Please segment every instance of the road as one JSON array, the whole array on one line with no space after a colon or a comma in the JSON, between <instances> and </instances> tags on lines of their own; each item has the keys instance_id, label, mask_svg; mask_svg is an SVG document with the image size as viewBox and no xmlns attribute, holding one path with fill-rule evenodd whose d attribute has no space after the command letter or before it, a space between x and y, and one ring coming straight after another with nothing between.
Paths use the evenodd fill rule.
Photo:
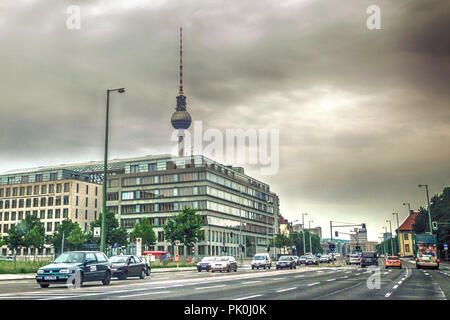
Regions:
<instances>
[{"instance_id":1,"label":"road","mask_svg":"<svg viewBox=\"0 0 450 320\"><path fill-rule=\"evenodd\" d=\"M193 271L162 273L154 274L142 280L130 278L124 281L113 280L108 287L96 282L86 283L82 288L70 289L64 286L53 286L42 290L33 280L13 281L0 281L0 300L23 299L42 300L60 300L135 299L168 300L172 299L187 300L312 300L422 300L426 299L441 300L448 299L450 292L450 267L446 266L436 270L417 270L413 264L405 263L404 269L362 269L357 266L331 267L309 267L301 266L294 270L252 270L248 268L240 268L238 272L224 273L210 273Z\"/></svg>"}]
</instances>

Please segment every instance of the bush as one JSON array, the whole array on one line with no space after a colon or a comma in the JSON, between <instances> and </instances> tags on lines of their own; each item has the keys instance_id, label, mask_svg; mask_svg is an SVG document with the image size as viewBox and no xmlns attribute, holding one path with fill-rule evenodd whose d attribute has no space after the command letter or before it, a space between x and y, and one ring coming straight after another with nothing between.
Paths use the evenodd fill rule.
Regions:
<instances>
[{"instance_id":1,"label":"bush","mask_svg":"<svg viewBox=\"0 0 450 320\"><path fill-rule=\"evenodd\" d=\"M39 268L52 262L50 261L15 261L17 262L11 261L13 262L5 261L1 261L0 264L0 274L11 274L32 273L36 273Z\"/></svg>"},{"instance_id":2,"label":"bush","mask_svg":"<svg viewBox=\"0 0 450 320\"><path fill-rule=\"evenodd\" d=\"M151 262L151 268L170 268L177 267L177 263L175 262L163 262L165 263L157 262ZM196 263L192 262L179 262L178 266L181 267L195 267L196 265Z\"/></svg>"}]
</instances>

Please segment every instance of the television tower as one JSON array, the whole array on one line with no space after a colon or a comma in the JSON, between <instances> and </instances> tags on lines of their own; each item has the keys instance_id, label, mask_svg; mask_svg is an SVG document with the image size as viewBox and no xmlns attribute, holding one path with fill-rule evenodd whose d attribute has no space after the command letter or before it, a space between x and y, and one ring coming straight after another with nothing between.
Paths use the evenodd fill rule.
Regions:
<instances>
[{"instance_id":1,"label":"television tower","mask_svg":"<svg viewBox=\"0 0 450 320\"><path fill-rule=\"evenodd\" d=\"M182 50L182 27L180 27L180 70L179 77L180 75L179 93L176 98L177 102L176 110L171 117L171 121L173 128L178 130L178 156L183 158L184 154L184 131L190 127L192 120L190 114L186 110L186 96L184 96L183 87L183 81Z\"/></svg>"}]
</instances>

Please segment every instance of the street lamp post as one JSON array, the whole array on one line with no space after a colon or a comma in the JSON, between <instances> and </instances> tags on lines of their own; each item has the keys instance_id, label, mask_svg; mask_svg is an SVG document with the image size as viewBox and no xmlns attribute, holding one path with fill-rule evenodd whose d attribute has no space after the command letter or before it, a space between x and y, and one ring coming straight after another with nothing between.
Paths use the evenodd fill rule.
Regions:
<instances>
[{"instance_id":1,"label":"street lamp post","mask_svg":"<svg viewBox=\"0 0 450 320\"><path fill-rule=\"evenodd\" d=\"M430 234L434 233L432 231L432 230L431 212L430 211L430 203L429 198L428 185L417 185L420 187L425 186L426 190L427 201L428 209L429 225L430 230Z\"/></svg>"},{"instance_id":2,"label":"street lamp post","mask_svg":"<svg viewBox=\"0 0 450 320\"><path fill-rule=\"evenodd\" d=\"M303 251L304 255L306 255L305 238L305 231L304 216L308 214L309 213L302 213L302 227L303 231L302 229L303 243Z\"/></svg>"},{"instance_id":3,"label":"street lamp post","mask_svg":"<svg viewBox=\"0 0 450 320\"><path fill-rule=\"evenodd\" d=\"M109 115L109 98L110 92L117 91L120 93L126 92L124 88L118 88L114 89L107 89L107 93L106 116L105 139L104 169L103 172L103 202L102 206L103 210L101 228L101 241L100 250L106 253L105 249L106 229L106 212L107 190L107 166L108 144L108 137Z\"/></svg>"},{"instance_id":4,"label":"street lamp post","mask_svg":"<svg viewBox=\"0 0 450 320\"><path fill-rule=\"evenodd\" d=\"M391 220L386 220L386 222L389 222L390 228L391 237L390 238L391 245L392 255L394 255L394 247L392 237L392 231Z\"/></svg>"},{"instance_id":5,"label":"street lamp post","mask_svg":"<svg viewBox=\"0 0 450 320\"><path fill-rule=\"evenodd\" d=\"M399 228L399 214L397 213L393 213L391 214L396 215L397 221L397 231L396 231L398 246L397 255L401 254L400 253L400 245Z\"/></svg>"},{"instance_id":6,"label":"street lamp post","mask_svg":"<svg viewBox=\"0 0 450 320\"><path fill-rule=\"evenodd\" d=\"M309 229L308 227L309 233L310 246L309 249L310 247L310 252L313 253L312 246L311 233L310 229L311 229L310 223L315 221L310 220L309 223Z\"/></svg>"},{"instance_id":7,"label":"street lamp post","mask_svg":"<svg viewBox=\"0 0 450 320\"><path fill-rule=\"evenodd\" d=\"M383 237L379 237L380 241L381 241L380 245L382 245L381 249L382 248L383 255L385 255L386 257L384 246L384 238Z\"/></svg>"}]
</instances>

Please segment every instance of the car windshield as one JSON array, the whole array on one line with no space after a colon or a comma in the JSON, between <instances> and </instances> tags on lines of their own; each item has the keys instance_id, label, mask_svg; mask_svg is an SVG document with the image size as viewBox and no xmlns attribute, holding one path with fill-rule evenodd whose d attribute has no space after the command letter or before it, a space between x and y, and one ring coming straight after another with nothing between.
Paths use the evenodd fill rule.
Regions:
<instances>
[{"instance_id":1,"label":"car windshield","mask_svg":"<svg viewBox=\"0 0 450 320\"><path fill-rule=\"evenodd\" d=\"M213 257L205 257L200 261L203 262L210 262L215 260L217 258Z\"/></svg>"},{"instance_id":2,"label":"car windshield","mask_svg":"<svg viewBox=\"0 0 450 320\"><path fill-rule=\"evenodd\" d=\"M307 257L305 256L301 256L300 259L305 259Z\"/></svg>"},{"instance_id":3,"label":"car windshield","mask_svg":"<svg viewBox=\"0 0 450 320\"><path fill-rule=\"evenodd\" d=\"M228 258L226 257L222 257L220 258L219 258L215 261L225 262L223 261L228 261Z\"/></svg>"},{"instance_id":4,"label":"car windshield","mask_svg":"<svg viewBox=\"0 0 450 320\"><path fill-rule=\"evenodd\" d=\"M280 257L279 261L290 261L291 260L290 257L286 256L282 257Z\"/></svg>"},{"instance_id":5,"label":"car windshield","mask_svg":"<svg viewBox=\"0 0 450 320\"><path fill-rule=\"evenodd\" d=\"M359 255L351 255L350 258L359 258Z\"/></svg>"},{"instance_id":6,"label":"car windshield","mask_svg":"<svg viewBox=\"0 0 450 320\"><path fill-rule=\"evenodd\" d=\"M399 258L394 256L386 258L389 260L399 260Z\"/></svg>"},{"instance_id":7,"label":"car windshield","mask_svg":"<svg viewBox=\"0 0 450 320\"><path fill-rule=\"evenodd\" d=\"M55 259L54 263L82 263L84 260L85 254L81 252L69 252L61 254L57 259Z\"/></svg>"},{"instance_id":8,"label":"car windshield","mask_svg":"<svg viewBox=\"0 0 450 320\"><path fill-rule=\"evenodd\" d=\"M264 256L254 256L253 260L264 260L267 258Z\"/></svg>"},{"instance_id":9,"label":"car windshield","mask_svg":"<svg viewBox=\"0 0 450 320\"><path fill-rule=\"evenodd\" d=\"M365 258L375 258L375 253L364 253L363 256Z\"/></svg>"},{"instance_id":10,"label":"car windshield","mask_svg":"<svg viewBox=\"0 0 450 320\"><path fill-rule=\"evenodd\" d=\"M110 261L113 263L126 263L128 259L128 257L126 256L114 256L110 258Z\"/></svg>"}]
</instances>

